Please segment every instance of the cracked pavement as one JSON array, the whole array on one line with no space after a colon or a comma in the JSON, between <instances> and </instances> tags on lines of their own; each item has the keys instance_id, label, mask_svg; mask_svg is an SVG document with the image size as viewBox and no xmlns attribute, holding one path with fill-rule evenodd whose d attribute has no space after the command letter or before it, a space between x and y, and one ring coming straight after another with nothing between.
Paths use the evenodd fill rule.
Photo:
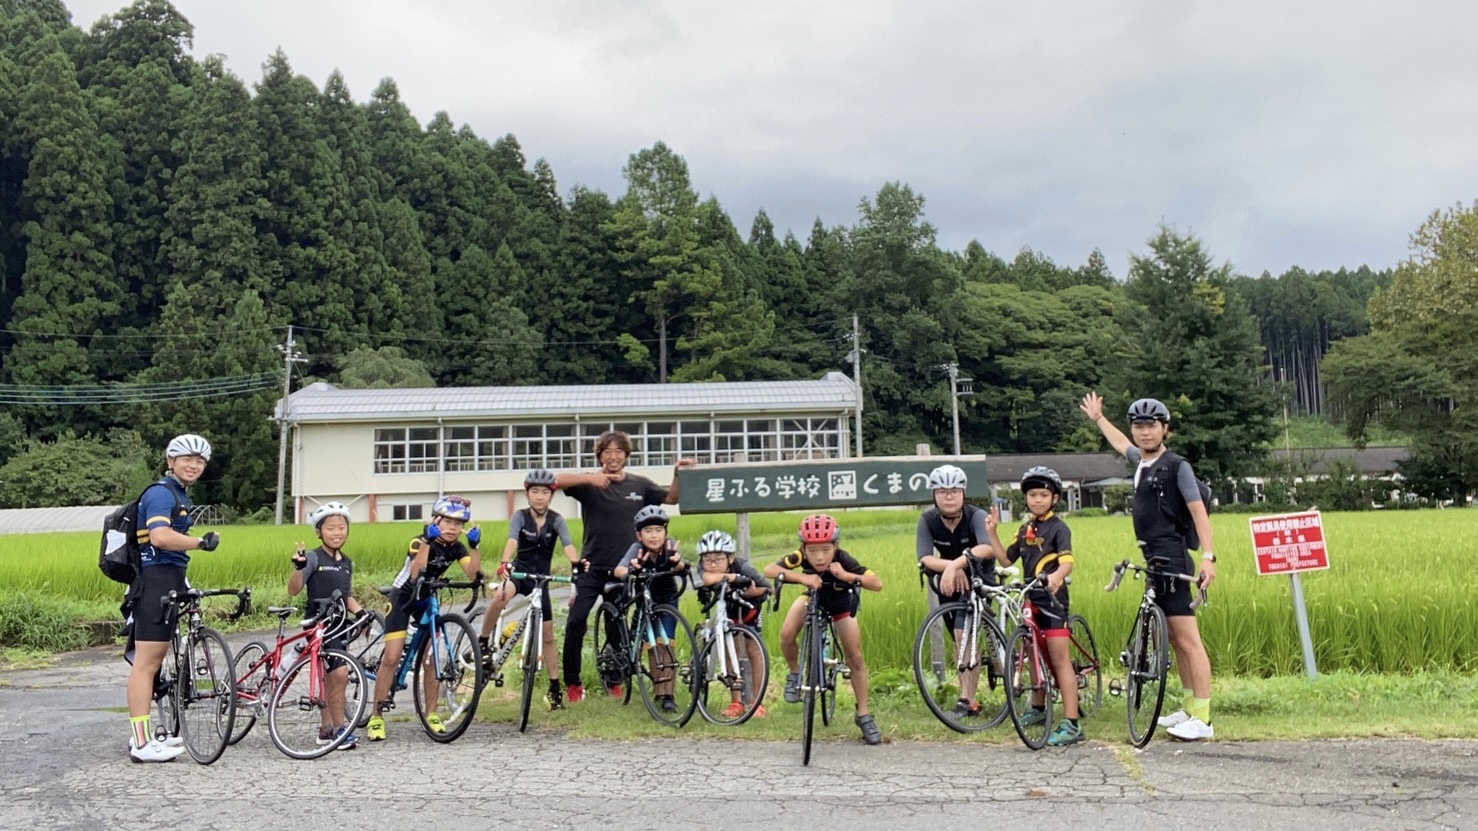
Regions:
<instances>
[{"instance_id":1,"label":"cracked pavement","mask_svg":"<svg viewBox=\"0 0 1478 831\"><path fill-rule=\"evenodd\" d=\"M0 830L33 831L152 828L181 824L196 830L335 825L375 831L431 821L445 828L631 829L724 827L757 822L784 828L839 824L850 829L904 829L1024 821L1034 829L1087 829L1126 821L1136 828L1289 829L1320 831L1478 829L1478 742L1395 740L1181 744L1157 740L1144 751L1093 742L1063 751L958 743L892 742L873 748L837 741L818 744L810 768L802 768L797 742L675 738L625 742L578 740L535 728L522 736L510 725L478 722L454 745L436 745L408 726L392 731L390 740L309 762L292 761L274 749L262 724L211 767L196 766L187 756L164 766L128 762L122 691L125 668L107 649L67 655L56 668L5 672L0 687Z\"/></svg>"}]
</instances>

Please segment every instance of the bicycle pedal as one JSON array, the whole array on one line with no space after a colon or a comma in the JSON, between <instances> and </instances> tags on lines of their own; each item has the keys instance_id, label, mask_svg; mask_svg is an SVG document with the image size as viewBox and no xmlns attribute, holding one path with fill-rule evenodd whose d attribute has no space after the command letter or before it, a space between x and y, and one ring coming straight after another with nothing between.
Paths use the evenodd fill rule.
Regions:
<instances>
[{"instance_id":1,"label":"bicycle pedal","mask_svg":"<svg viewBox=\"0 0 1478 831\"><path fill-rule=\"evenodd\" d=\"M1108 686L1108 691L1111 696L1118 697L1123 694L1123 687L1122 682L1118 679L1110 679Z\"/></svg>"},{"instance_id":2,"label":"bicycle pedal","mask_svg":"<svg viewBox=\"0 0 1478 831\"><path fill-rule=\"evenodd\" d=\"M499 676L492 679L493 685L497 688L502 688L504 685L504 679L500 676Z\"/></svg>"}]
</instances>

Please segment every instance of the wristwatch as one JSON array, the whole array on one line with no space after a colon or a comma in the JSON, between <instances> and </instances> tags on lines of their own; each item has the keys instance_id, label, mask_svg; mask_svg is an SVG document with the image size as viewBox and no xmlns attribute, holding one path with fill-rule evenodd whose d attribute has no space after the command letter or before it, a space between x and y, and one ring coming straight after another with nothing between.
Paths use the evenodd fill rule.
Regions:
<instances>
[{"instance_id":1,"label":"wristwatch","mask_svg":"<svg viewBox=\"0 0 1478 831\"><path fill-rule=\"evenodd\" d=\"M1204 561L1215 563L1216 562L1216 558L1215 554L1209 551L1207 551L1202 553L1201 558Z\"/></svg>"}]
</instances>

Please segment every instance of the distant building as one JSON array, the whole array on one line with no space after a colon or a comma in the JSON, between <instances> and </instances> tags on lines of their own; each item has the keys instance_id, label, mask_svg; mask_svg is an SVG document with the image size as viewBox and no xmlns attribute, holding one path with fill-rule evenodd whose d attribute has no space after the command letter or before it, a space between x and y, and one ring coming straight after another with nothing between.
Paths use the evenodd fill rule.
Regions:
<instances>
[{"instance_id":1,"label":"distant building","mask_svg":"<svg viewBox=\"0 0 1478 831\"><path fill-rule=\"evenodd\" d=\"M856 387L848 377L834 371L817 380L757 382L347 390L318 382L288 396L287 417L292 426L292 486L295 522L327 500L347 503L356 521L426 520L437 495L450 492L470 497L477 519L502 520L523 505L522 482L525 471L540 467L561 471L594 469L597 463L591 452L595 437L610 428L628 432L634 446L628 467L665 485L678 457L695 457L702 463L840 458L850 455L852 419L859 403ZM554 508L574 516L574 501L559 495Z\"/></svg>"}]
</instances>

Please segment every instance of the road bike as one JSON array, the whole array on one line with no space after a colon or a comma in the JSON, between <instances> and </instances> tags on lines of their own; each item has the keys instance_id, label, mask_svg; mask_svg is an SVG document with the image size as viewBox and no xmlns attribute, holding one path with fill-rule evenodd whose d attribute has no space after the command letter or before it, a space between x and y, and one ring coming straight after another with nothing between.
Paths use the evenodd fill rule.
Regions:
<instances>
[{"instance_id":1,"label":"road bike","mask_svg":"<svg viewBox=\"0 0 1478 831\"><path fill-rule=\"evenodd\" d=\"M1044 747L1055 723L1052 712L1061 695L1051 668L1046 640L1036 618L1037 606L1032 597L1033 590L1045 590L1047 575L1043 574L1021 587L1016 597L1020 610L1020 623L1007 642L1006 677L1007 702L1013 724L1024 744L1034 750ZM1044 613L1062 622L1067 630L1070 660L1074 673L1073 683L1078 693L1080 718L1087 718L1101 705L1102 679L1095 639L1085 619L1078 615L1068 615L1065 619L1053 610L1059 605L1049 597Z\"/></svg>"},{"instance_id":2,"label":"road bike","mask_svg":"<svg viewBox=\"0 0 1478 831\"><path fill-rule=\"evenodd\" d=\"M201 604L202 599L218 596L237 597L237 608L229 617L235 621L250 610L251 588L237 589L171 591L160 600L160 614L165 621L175 614L176 625L170 643L170 655L165 659L155 680L154 701L158 716L156 738L179 736L193 759L199 764L209 765L220 757L232 732L236 708L236 699L232 655L224 638L219 632L204 625Z\"/></svg>"},{"instance_id":3,"label":"road bike","mask_svg":"<svg viewBox=\"0 0 1478 831\"><path fill-rule=\"evenodd\" d=\"M695 666L695 685L698 712L710 723L732 726L742 724L753 716L761 705L768 684L769 660L765 644L754 628L730 620L728 610L730 601L750 611L756 608L750 600L731 590L728 581L717 583L704 610L709 617L697 627L698 656Z\"/></svg>"},{"instance_id":4,"label":"road bike","mask_svg":"<svg viewBox=\"0 0 1478 831\"><path fill-rule=\"evenodd\" d=\"M346 650L326 646L351 626L342 597L337 593L317 604L317 614L300 622L301 631L288 637L285 621L297 611L295 607L268 607L268 612L278 617L278 631L272 648L261 642L247 643L235 656L237 715L229 743L234 745L247 735L260 717L266 716L270 738L279 750L293 759L316 759L337 749L352 736L352 730L338 731L337 727L359 724L374 687L359 662ZM333 688L329 675L341 666L347 669L342 692ZM329 718L332 697L342 697L343 721Z\"/></svg>"},{"instance_id":5,"label":"road bike","mask_svg":"<svg viewBox=\"0 0 1478 831\"><path fill-rule=\"evenodd\" d=\"M942 602L925 617L916 634L913 652L913 667L916 682L927 707L943 724L960 733L976 732L997 726L1009 716L1001 670L1005 666L1006 638L994 618L1010 604L1003 601L998 587L974 575L969 589L953 602ZM930 573L929 577L937 590L939 575Z\"/></svg>"},{"instance_id":6,"label":"road bike","mask_svg":"<svg viewBox=\"0 0 1478 831\"><path fill-rule=\"evenodd\" d=\"M475 607L483 587L482 581L419 580L416 596L421 597L419 613L407 630L406 643L399 662L393 670L383 665L384 639L384 619L369 615L347 633L355 657L361 664L371 689L380 672L394 672L388 700L379 703L381 711L395 709L394 693L413 686L415 710L426 734L433 740L444 744L455 740L465 732L475 714L483 681L479 643L464 615ZM441 612L440 591L466 589L472 591L472 598L462 614ZM390 598L398 591L398 587L381 587L380 592ZM378 635L372 633L375 626L379 627Z\"/></svg>"},{"instance_id":7,"label":"road bike","mask_svg":"<svg viewBox=\"0 0 1478 831\"><path fill-rule=\"evenodd\" d=\"M1135 572L1135 579L1144 579L1144 590L1126 644L1119 657L1120 664L1126 669L1126 677L1121 685L1117 678L1110 682L1110 695L1125 697L1129 738L1134 747L1143 748L1151 740L1162 709L1170 659L1166 615L1155 602L1157 595L1156 584L1166 585L1165 581L1184 581L1198 588L1190 606L1193 611L1206 602L1206 591L1192 575L1165 570L1152 566L1138 566L1125 559L1114 567L1114 576L1104 590L1114 592L1119 586L1127 570Z\"/></svg>"},{"instance_id":8,"label":"road bike","mask_svg":"<svg viewBox=\"0 0 1478 831\"><path fill-rule=\"evenodd\" d=\"M625 580L606 584L592 629L593 653L603 684L626 703L630 701L633 682L640 689L644 705L653 719L668 726L682 727L690 720L697 706L694 684L696 650L692 627L674 605L654 603L650 586L655 580L685 577L686 572L671 570L652 572L643 570L629 574Z\"/></svg>"},{"instance_id":9,"label":"road bike","mask_svg":"<svg viewBox=\"0 0 1478 831\"><path fill-rule=\"evenodd\" d=\"M542 658L544 621L541 596L548 583L571 583L570 577L510 571L509 577L514 580L528 580L533 583L526 614L514 624L510 632L500 625L501 643L489 653L495 657L496 665L484 664L485 670L495 674L497 686L502 686L501 670L513 647L519 646L519 664L522 675L518 728L521 733L526 730L536 682L536 677Z\"/></svg>"},{"instance_id":10,"label":"road bike","mask_svg":"<svg viewBox=\"0 0 1478 831\"><path fill-rule=\"evenodd\" d=\"M823 726L829 726L835 715L838 678L849 679L851 674L840 651L831 613L820 605L821 591L831 591L825 587L821 590L808 590L804 621L799 636L799 650L803 715L802 735L803 765L809 765L813 743L816 717L819 712ZM774 597L772 609L779 610L782 589L787 582L783 581L778 584ZM855 596L858 592L856 584L842 586Z\"/></svg>"}]
</instances>

